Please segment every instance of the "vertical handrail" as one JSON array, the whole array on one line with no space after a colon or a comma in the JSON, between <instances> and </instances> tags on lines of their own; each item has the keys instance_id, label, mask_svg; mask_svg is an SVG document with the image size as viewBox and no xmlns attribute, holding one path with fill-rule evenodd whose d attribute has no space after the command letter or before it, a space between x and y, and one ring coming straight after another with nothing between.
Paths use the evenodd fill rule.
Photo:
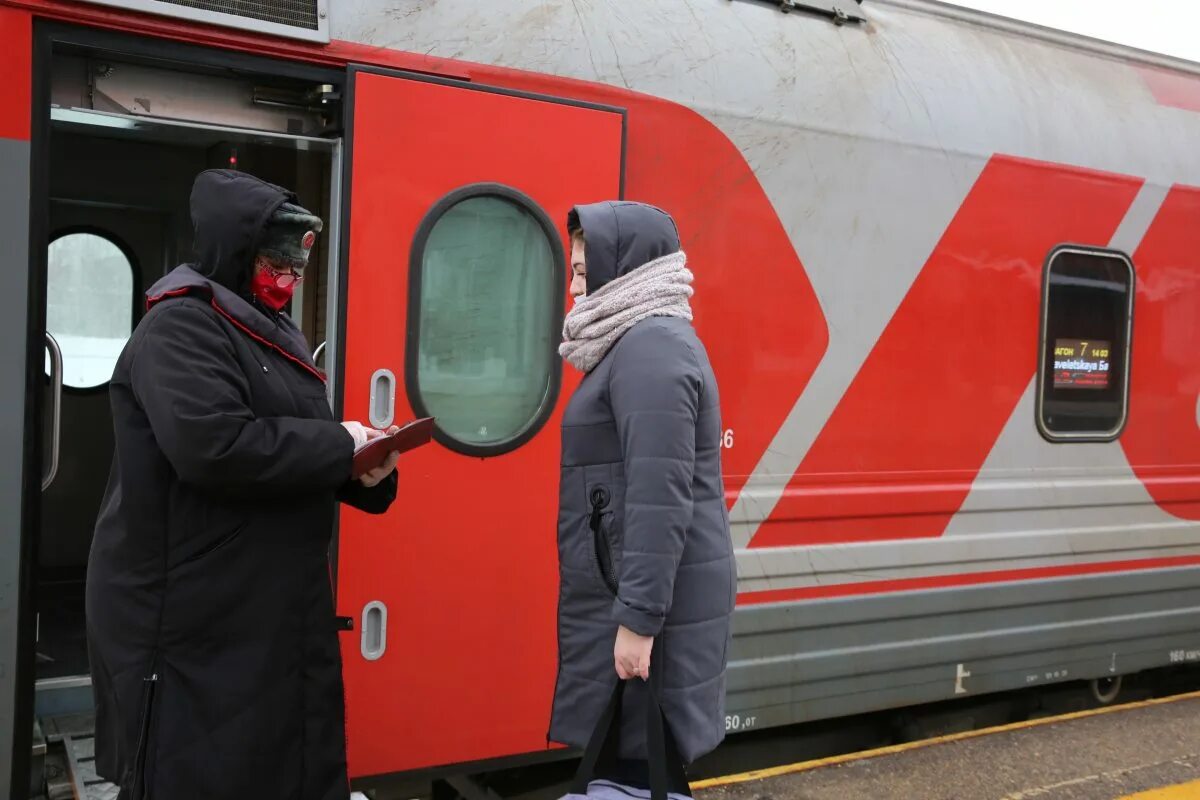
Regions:
<instances>
[{"instance_id":1,"label":"vertical handrail","mask_svg":"<svg viewBox=\"0 0 1200 800\"><path fill-rule=\"evenodd\" d=\"M55 339L50 333L46 332L46 346L50 353L51 359L51 394L53 403L50 463L48 472L42 479L42 490L45 491L53 482L57 474L59 461L63 375L63 362L61 348Z\"/></svg>"},{"instance_id":2,"label":"vertical handrail","mask_svg":"<svg viewBox=\"0 0 1200 800\"><path fill-rule=\"evenodd\" d=\"M322 341L315 349L312 354L313 365L319 368L319 360L326 349L327 341ZM331 410L334 408L333 395L333 381L331 376L327 376L326 387L326 398Z\"/></svg>"}]
</instances>

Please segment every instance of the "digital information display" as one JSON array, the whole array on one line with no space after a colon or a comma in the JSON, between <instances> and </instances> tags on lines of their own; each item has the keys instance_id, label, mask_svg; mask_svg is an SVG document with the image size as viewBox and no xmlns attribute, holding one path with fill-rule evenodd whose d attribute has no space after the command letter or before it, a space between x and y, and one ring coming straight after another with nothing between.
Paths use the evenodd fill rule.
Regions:
<instances>
[{"instance_id":1,"label":"digital information display","mask_svg":"<svg viewBox=\"0 0 1200 800\"><path fill-rule=\"evenodd\" d=\"M1110 342L1094 340L1059 339L1055 341L1054 356L1054 378L1053 385L1055 389L1107 389L1110 381Z\"/></svg>"}]
</instances>

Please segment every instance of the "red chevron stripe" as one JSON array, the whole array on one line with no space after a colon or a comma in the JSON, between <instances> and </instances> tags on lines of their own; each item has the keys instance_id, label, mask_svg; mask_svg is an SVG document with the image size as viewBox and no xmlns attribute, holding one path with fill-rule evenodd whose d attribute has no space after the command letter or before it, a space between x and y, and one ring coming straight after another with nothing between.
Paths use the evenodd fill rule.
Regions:
<instances>
[{"instance_id":1,"label":"red chevron stripe","mask_svg":"<svg viewBox=\"0 0 1200 800\"><path fill-rule=\"evenodd\" d=\"M997 155L985 167L898 310L791 481L783 498L751 543L751 548L940 536L965 499L973 481L1036 371L1040 274L1046 254L1060 242L1107 245L1143 183L1135 178ZM821 491L834 478L854 484L865 473L885 477L892 486L910 484L911 491ZM926 489L929 473L961 475L959 483Z\"/></svg>"},{"instance_id":2,"label":"red chevron stripe","mask_svg":"<svg viewBox=\"0 0 1200 800\"><path fill-rule=\"evenodd\" d=\"M1200 192L1200 188L1177 186L1170 192L1133 258L1137 272L1135 327L1133 341L1129 415L1128 425L1120 440L1130 464L1154 500L1167 512L1185 519L1200 519L1200 488L1194 478L1200 461L1200 428L1197 421L1197 403L1200 396ZM1178 473L1176 480L1161 480L1163 471Z\"/></svg>"}]
</instances>

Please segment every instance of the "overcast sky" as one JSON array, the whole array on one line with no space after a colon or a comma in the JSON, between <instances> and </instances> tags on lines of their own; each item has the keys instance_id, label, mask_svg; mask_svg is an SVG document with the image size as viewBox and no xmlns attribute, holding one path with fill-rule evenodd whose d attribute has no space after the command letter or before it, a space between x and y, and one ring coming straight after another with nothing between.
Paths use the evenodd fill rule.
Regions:
<instances>
[{"instance_id":1,"label":"overcast sky","mask_svg":"<svg viewBox=\"0 0 1200 800\"><path fill-rule=\"evenodd\" d=\"M957 4L1065 30L1200 62L1200 3L1195 0L950 0Z\"/></svg>"}]
</instances>

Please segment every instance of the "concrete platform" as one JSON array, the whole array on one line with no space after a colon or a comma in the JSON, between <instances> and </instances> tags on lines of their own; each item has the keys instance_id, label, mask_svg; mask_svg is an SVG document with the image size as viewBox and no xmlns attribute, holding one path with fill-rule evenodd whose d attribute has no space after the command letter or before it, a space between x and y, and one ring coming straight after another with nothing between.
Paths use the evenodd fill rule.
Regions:
<instances>
[{"instance_id":1,"label":"concrete platform","mask_svg":"<svg viewBox=\"0 0 1200 800\"><path fill-rule=\"evenodd\" d=\"M693 787L698 800L1032 800L1200 800L1200 693L1021 723L861 753L698 782Z\"/></svg>"}]
</instances>

